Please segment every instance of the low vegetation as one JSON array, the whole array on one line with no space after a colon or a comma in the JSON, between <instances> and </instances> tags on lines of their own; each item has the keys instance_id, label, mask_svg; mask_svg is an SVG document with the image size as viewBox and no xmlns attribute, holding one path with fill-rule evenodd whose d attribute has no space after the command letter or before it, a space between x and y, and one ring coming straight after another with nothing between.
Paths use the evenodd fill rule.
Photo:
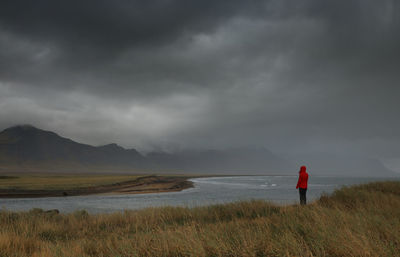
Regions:
<instances>
[{"instance_id":1,"label":"low vegetation","mask_svg":"<svg viewBox=\"0 0 400 257\"><path fill-rule=\"evenodd\" d=\"M164 176L156 175L139 176L139 175L51 175L25 175L15 176L0 176L0 198L19 198L72 196L96 194L126 194L153 193L179 191L193 186L192 182L188 180L189 176L168 175Z\"/></svg>"},{"instance_id":2,"label":"low vegetation","mask_svg":"<svg viewBox=\"0 0 400 257\"><path fill-rule=\"evenodd\" d=\"M74 175L68 174L64 175L40 174L17 174L19 175L6 176L8 175L0 176L0 189L12 189L35 190L63 190L83 188L102 185L112 184L124 181L131 180L138 178L140 176L134 175L92 175L94 174L86 175Z\"/></svg>"},{"instance_id":3,"label":"low vegetation","mask_svg":"<svg viewBox=\"0 0 400 257\"><path fill-rule=\"evenodd\" d=\"M59 214L36 209L26 212L10 212L4 210L0 212L0 256L42 256L61 256L65 257L86 256L120 256L305 256L400 256L400 182L382 182L343 188L306 206L293 205L289 206L277 206L264 201L252 201L195 208L168 207L160 208L151 208L138 211L126 211L122 213L91 215L84 211L79 211L69 214Z\"/></svg>"}]
</instances>

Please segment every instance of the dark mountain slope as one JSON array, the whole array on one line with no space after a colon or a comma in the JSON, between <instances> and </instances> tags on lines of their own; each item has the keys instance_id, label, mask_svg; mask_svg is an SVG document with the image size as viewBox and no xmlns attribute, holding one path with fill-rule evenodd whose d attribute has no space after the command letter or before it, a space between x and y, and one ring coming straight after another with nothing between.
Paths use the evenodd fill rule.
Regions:
<instances>
[{"instance_id":1,"label":"dark mountain slope","mask_svg":"<svg viewBox=\"0 0 400 257\"><path fill-rule=\"evenodd\" d=\"M118 166L143 165L144 157L134 149L128 150L114 144L97 147L78 143L66 138L61 137L53 132L41 130L29 125L17 126L6 129L0 133L0 153L3 157L0 160L17 163L39 163L52 161L74 163L85 165L114 165Z\"/></svg>"}]
</instances>

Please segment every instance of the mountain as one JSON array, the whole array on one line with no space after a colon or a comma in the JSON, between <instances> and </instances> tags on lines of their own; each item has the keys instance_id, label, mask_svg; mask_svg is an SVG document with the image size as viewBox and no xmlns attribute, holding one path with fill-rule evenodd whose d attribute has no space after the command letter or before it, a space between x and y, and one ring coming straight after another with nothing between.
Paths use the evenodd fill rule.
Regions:
<instances>
[{"instance_id":1,"label":"mountain","mask_svg":"<svg viewBox=\"0 0 400 257\"><path fill-rule=\"evenodd\" d=\"M0 166L29 166L36 167L69 166L85 168L86 167L103 167L105 166L126 168L134 166L137 168L143 168L144 158L139 152L134 149L127 150L115 144L96 147L75 142L67 138L62 137L53 132L41 130L29 125L22 125L13 127L3 130L0 134Z\"/></svg>"},{"instance_id":2,"label":"mountain","mask_svg":"<svg viewBox=\"0 0 400 257\"><path fill-rule=\"evenodd\" d=\"M291 170L292 165L289 161L281 158L264 148L232 148L234 149L218 150L189 150L172 153L168 153L156 152L150 153L146 156L155 167L159 167L168 170L177 170L194 172L199 173L215 173L222 174L226 173L237 174L275 174L286 173Z\"/></svg>"},{"instance_id":3,"label":"mountain","mask_svg":"<svg viewBox=\"0 0 400 257\"><path fill-rule=\"evenodd\" d=\"M276 156L265 148L248 148L223 150L183 151L175 153L153 152L144 156L134 149L126 149L116 144L110 144L97 147L85 144L78 143L67 138L62 137L53 132L42 130L29 125L20 125L3 130L0 134L0 170L6 170L11 168L15 170L34 170L69 171L74 170L78 171L107 170L119 171L123 170L128 171L184 172L188 173L215 174L266 174L283 172L291 169L287 161Z\"/></svg>"},{"instance_id":4,"label":"mountain","mask_svg":"<svg viewBox=\"0 0 400 257\"><path fill-rule=\"evenodd\" d=\"M306 155L287 157L299 164L306 159L306 164L309 169L314 173L319 175L338 176L364 176L375 177L398 176L398 174L385 167L382 162L376 159L356 155L352 156L337 154L320 153L316 154L304 154Z\"/></svg>"},{"instance_id":5,"label":"mountain","mask_svg":"<svg viewBox=\"0 0 400 257\"><path fill-rule=\"evenodd\" d=\"M296 174L298 167L303 164L307 165L311 173L320 175L361 176L389 176L394 174L382 165L379 160L359 157L335 156L324 154L305 156L295 156L283 158L274 154L266 148L234 148L222 150L193 150L179 151L174 153L154 152L143 155L134 149L126 149L116 144L109 144L97 147L79 143L67 138L62 137L53 132L39 129L29 125L20 125L5 129L0 134L0 171L34 171L69 172L158 172L212 174Z\"/></svg>"}]
</instances>

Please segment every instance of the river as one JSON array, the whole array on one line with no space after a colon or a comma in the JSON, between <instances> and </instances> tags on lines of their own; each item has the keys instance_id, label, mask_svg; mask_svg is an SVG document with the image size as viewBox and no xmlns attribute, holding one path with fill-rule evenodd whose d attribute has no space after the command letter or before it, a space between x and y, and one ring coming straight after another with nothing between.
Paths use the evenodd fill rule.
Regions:
<instances>
[{"instance_id":1,"label":"river","mask_svg":"<svg viewBox=\"0 0 400 257\"><path fill-rule=\"evenodd\" d=\"M297 176L234 176L230 177L212 177L191 179L194 183L195 187L178 192L126 195L98 195L82 196L60 197L4 199L0 199L0 208L11 211L28 210L33 208L52 209L57 209L64 213L69 213L78 210L85 210L91 213L107 213L132 209L140 209L149 207L166 206L185 206L190 207L221 203L236 202L234 201L257 199L267 200L279 204L290 204L298 202L298 193L295 188L297 180ZM309 186L307 194L308 201L316 200L323 193L331 193L337 188L348 185L393 179L393 178L340 177L333 177L311 176L309 180Z\"/></svg>"}]
</instances>

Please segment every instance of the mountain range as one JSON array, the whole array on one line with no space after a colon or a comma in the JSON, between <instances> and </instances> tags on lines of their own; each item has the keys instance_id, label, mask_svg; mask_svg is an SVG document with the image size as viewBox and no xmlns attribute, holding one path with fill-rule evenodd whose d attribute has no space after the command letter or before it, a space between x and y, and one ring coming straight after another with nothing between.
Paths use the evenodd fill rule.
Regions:
<instances>
[{"instance_id":1,"label":"mountain range","mask_svg":"<svg viewBox=\"0 0 400 257\"><path fill-rule=\"evenodd\" d=\"M316 174L325 175L346 175L389 176L394 174L375 159L365 158L348 158L326 155L315 157L308 157L297 161L279 156L264 148L233 148L222 150L188 150L171 153L161 152L151 152L145 155L134 149L126 149L116 144L109 144L101 146L93 146L76 142L70 139L62 137L53 132L39 129L30 125L19 125L0 131L0 171L4 172L15 171L72 172L138 172L142 173L151 172L161 173L165 172L174 173L223 174L281 174L285 175L296 174L299 165L303 164L304 160Z\"/></svg>"}]
</instances>

